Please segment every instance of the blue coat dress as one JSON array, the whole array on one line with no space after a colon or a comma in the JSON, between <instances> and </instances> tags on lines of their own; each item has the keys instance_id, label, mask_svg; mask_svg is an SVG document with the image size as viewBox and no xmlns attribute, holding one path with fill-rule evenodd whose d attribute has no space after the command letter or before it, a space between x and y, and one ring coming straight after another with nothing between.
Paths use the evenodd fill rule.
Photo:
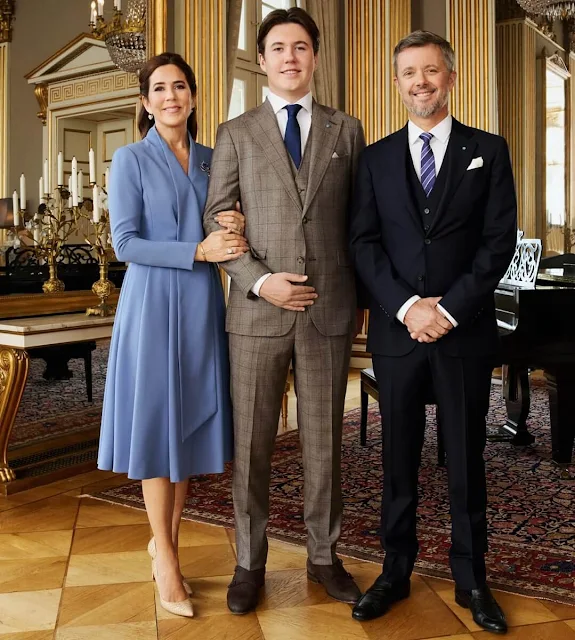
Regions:
<instances>
[{"instance_id":1,"label":"blue coat dress","mask_svg":"<svg viewBox=\"0 0 575 640\"><path fill-rule=\"evenodd\" d=\"M231 459L232 439L228 352L224 323L225 309L221 285L215 264L194 261L197 243L203 239L202 214L206 198L211 150L190 140L189 168L187 176L175 156L153 127L143 141L118 149L113 158L108 196L113 242L118 259L130 263L123 283L111 341L104 399L98 465L100 469L124 473L133 479L168 477L174 483L195 474L223 472L225 461Z\"/></svg>"}]
</instances>

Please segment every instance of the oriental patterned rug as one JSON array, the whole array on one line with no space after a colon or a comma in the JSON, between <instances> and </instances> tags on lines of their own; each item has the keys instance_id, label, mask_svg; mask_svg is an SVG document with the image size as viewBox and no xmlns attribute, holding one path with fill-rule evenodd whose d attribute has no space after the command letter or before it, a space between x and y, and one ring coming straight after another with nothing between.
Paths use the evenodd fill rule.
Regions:
<instances>
[{"instance_id":1,"label":"oriental patterned rug","mask_svg":"<svg viewBox=\"0 0 575 640\"><path fill-rule=\"evenodd\" d=\"M101 341L92 353L93 403L87 401L84 371L84 361L79 359L70 360L69 368L74 376L68 380L50 381L44 380L42 376L46 363L40 359L31 359L28 379L9 442L9 451L58 437L99 428L100 422L109 345L108 341Z\"/></svg>"},{"instance_id":2,"label":"oriental patterned rug","mask_svg":"<svg viewBox=\"0 0 575 640\"><path fill-rule=\"evenodd\" d=\"M571 472L557 467L551 460L547 394L543 387L533 386L530 428L537 438L536 447L514 448L505 443L488 442L485 456L488 476L490 540L488 574L491 585L511 592L575 604L575 481ZM381 449L379 413L374 403L369 410L368 444L365 448L359 445L359 409L348 412L345 417L342 478L345 509L342 535L338 549L341 554L380 563L383 557L378 536L382 472L380 467ZM416 569L420 574L449 578L448 551L450 540L450 522L445 470L436 466L436 441L434 412L430 406L420 478L419 537L421 547ZM268 530L270 537L296 544L305 544L306 535L302 509L302 469L297 431L278 436L272 471L271 492L271 512ZM230 481L231 473L229 468L222 476L199 476L192 480L184 514L184 518L233 528L233 516ZM93 495L99 499L137 508L144 508L139 482ZM488 424L503 424L505 415L500 386L493 386Z\"/></svg>"}]
</instances>

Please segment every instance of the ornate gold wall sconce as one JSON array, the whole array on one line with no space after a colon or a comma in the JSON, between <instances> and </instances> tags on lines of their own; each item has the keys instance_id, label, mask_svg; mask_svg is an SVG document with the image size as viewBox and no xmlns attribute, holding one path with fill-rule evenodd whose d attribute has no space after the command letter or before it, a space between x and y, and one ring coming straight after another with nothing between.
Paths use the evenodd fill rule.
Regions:
<instances>
[{"instance_id":1,"label":"ornate gold wall sconce","mask_svg":"<svg viewBox=\"0 0 575 640\"><path fill-rule=\"evenodd\" d=\"M12 24L14 19L15 9L15 0L0 0L0 43L11 42L12 38Z\"/></svg>"}]
</instances>

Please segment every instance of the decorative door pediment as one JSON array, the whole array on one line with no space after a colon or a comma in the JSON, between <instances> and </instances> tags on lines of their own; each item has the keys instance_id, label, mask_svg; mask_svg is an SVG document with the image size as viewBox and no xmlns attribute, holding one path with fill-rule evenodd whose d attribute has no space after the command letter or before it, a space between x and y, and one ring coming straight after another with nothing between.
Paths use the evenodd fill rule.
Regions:
<instances>
[{"instance_id":1,"label":"decorative door pediment","mask_svg":"<svg viewBox=\"0 0 575 640\"><path fill-rule=\"evenodd\" d=\"M104 42L86 34L81 34L29 73L26 78L30 84L48 84L54 81L106 72L115 69Z\"/></svg>"}]
</instances>

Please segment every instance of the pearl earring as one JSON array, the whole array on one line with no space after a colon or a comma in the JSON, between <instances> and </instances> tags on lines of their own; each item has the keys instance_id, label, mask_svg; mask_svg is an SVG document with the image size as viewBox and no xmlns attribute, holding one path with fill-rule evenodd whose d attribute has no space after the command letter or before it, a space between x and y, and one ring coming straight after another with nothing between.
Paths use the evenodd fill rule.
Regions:
<instances>
[{"instance_id":1,"label":"pearl earring","mask_svg":"<svg viewBox=\"0 0 575 640\"><path fill-rule=\"evenodd\" d=\"M154 114L148 113L148 118L149 120L153 120L154 116L152 115Z\"/></svg>"}]
</instances>

